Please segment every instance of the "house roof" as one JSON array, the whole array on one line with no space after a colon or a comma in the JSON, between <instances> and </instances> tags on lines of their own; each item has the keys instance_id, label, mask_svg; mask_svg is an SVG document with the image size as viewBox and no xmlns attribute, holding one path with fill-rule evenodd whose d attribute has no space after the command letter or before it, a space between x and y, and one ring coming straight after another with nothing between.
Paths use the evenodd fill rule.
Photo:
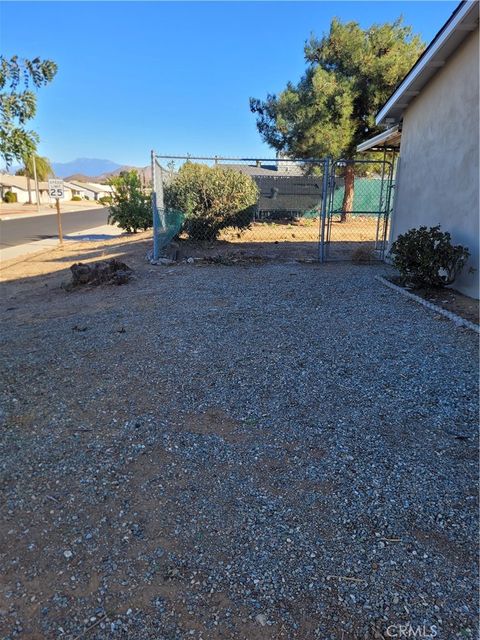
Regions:
<instances>
[{"instance_id":1,"label":"house roof","mask_svg":"<svg viewBox=\"0 0 480 640\"><path fill-rule=\"evenodd\" d=\"M26 176L16 176L4 173L0 173L0 185L4 187L14 187L21 190L28 191L28 182ZM44 181L39 181L38 183L39 189L44 190L48 190L48 182ZM30 184L32 192L35 188L35 183L33 179L31 179Z\"/></svg>"},{"instance_id":2,"label":"house roof","mask_svg":"<svg viewBox=\"0 0 480 640\"><path fill-rule=\"evenodd\" d=\"M64 187L69 189L72 190L79 190L79 189L78 185L70 181L63 180Z\"/></svg>"},{"instance_id":3,"label":"house roof","mask_svg":"<svg viewBox=\"0 0 480 640\"><path fill-rule=\"evenodd\" d=\"M376 119L377 124L384 122L399 122L405 110L426 84L437 72L468 35L472 31L478 28L479 12L479 0L464 0L458 6L399 85L377 114Z\"/></svg>"},{"instance_id":4,"label":"house roof","mask_svg":"<svg viewBox=\"0 0 480 640\"><path fill-rule=\"evenodd\" d=\"M290 165L287 167L283 167L281 162L277 170L277 165L228 163L223 163L218 166L235 170L250 176L269 175L275 176L286 175L286 176L293 175L303 175L304 171L300 165Z\"/></svg>"},{"instance_id":5,"label":"house roof","mask_svg":"<svg viewBox=\"0 0 480 640\"><path fill-rule=\"evenodd\" d=\"M96 193L112 192L113 190L110 185L106 185L95 183L91 183L76 181L71 181L71 184L75 187Z\"/></svg>"},{"instance_id":6,"label":"house roof","mask_svg":"<svg viewBox=\"0 0 480 640\"><path fill-rule=\"evenodd\" d=\"M357 148L357 152L373 151L388 150L398 150L400 147L401 131L398 125L396 125L358 145Z\"/></svg>"}]
</instances>

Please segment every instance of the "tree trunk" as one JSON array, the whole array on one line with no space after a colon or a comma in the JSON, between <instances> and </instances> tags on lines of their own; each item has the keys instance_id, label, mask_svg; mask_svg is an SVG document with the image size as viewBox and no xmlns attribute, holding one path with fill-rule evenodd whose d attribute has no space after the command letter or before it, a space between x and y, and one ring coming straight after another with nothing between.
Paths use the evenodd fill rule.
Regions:
<instances>
[{"instance_id":1,"label":"tree trunk","mask_svg":"<svg viewBox=\"0 0 480 640\"><path fill-rule=\"evenodd\" d=\"M27 178L28 199L28 204L32 204L32 200L31 183L30 178L27 173L26 179Z\"/></svg>"},{"instance_id":2,"label":"tree trunk","mask_svg":"<svg viewBox=\"0 0 480 640\"><path fill-rule=\"evenodd\" d=\"M353 164L347 164L345 168L344 185L344 194L342 207L342 211L340 221L344 223L347 219L347 213L349 213L353 210L354 198L354 183L355 179L354 168Z\"/></svg>"}]
</instances>

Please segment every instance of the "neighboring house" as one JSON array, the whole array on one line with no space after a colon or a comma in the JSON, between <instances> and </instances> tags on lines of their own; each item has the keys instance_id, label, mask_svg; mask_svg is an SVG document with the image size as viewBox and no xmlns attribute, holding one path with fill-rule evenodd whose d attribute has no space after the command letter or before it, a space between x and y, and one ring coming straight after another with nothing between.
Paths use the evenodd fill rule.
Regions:
<instances>
[{"instance_id":1,"label":"neighboring house","mask_svg":"<svg viewBox=\"0 0 480 640\"><path fill-rule=\"evenodd\" d=\"M251 176L258 186L260 194L257 206L256 218L260 220L265 219L298 218L306 214L312 217L319 216L322 188L322 179L318 176L307 176L299 164L289 160L286 167L282 161L274 165L263 165L259 162L251 165L243 164L224 164L220 166L232 169Z\"/></svg>"},{"instance_id":2,"label":"neighboring house","mask_svg":"<svg viewBox=\"0 0 480 640\"><path fill-rule=\"evenodd\" d=\"M28 202L29 198L27 181L26 178L19 176L10 176L12 175L2 173L0 176L0 192L1 200L3 203L6 192L13 192L17 198L17 202L22 203ZM32 201L36 201L35 186L33 181L31 181L32 197Z\"/></svg>"},{"instance_id":3,"label":"neighboring house","mask_svg":"<svg viewBox=\"0 0 480 640\"><path fill-rule=\"evenodd\" d=\"M322 182L321 177L311 176L259 175L261 176L252 176L258 186L260 193L257 209L257 219L294 218L301 217L307 214L311 217L316 217L320 215L320 209L322 189Z\"/></svg>"},{"instance_id":4,"label":"neighboring house","mask_svg":"<svg viewBox=\"0 0 480 640\"><path fill-rule=\"evenodd\" d=\"M7 191L11 191L16 194L18 203L23 204L29 202L29 196L28 181L26 177L22 176L13 176L9 174L0 174L0 200L3 201L4 196ZM40 204L47 204L55 202L49 196L48 185L48 181L39 181L38 183ZM76 187L64 181L64 201L71 200L73 195L79 194L75 191ZM36 196L35 181L30 179L31 202L36 204Z\"/></svg>"},{"instance_id":5,"label":"neighboring house","mask_svg":"<svg viewBox=\"0 0 480 640\"><path fill-rule=\"evenodd\" d=\"M2 173L0 176L0 198L2 202L6 192L10 191L16 194L17 198L17 202L22 204L29 202L29 194L28 179L23 176L15 176ZM38 181L39 195L39 199L40 203L49 203L48 182L44 181ZM37 199L36 196L35 181L30 178L30 191L32 203L36 203Z\"/></svg>"},{"instance_id":6,"label":"neighboring house","mask_svg":"<svg viewBox=\"0 0 480 640\"><path fill-rule=\"evenodd\" d=\"M83 198L93 200L98 200L103 197L111 196L113 192L113 188L109 185L107 185L89 182L71 181L72 188L74 188L78 190L76 194L81 196Z\"/></svg>"},{"instance_id":7,"label":"neighboring house","mask_svg":"<svg viewBox=\"0 0 480 640\"><path fill-rule=\"evenodd\" d=\"M64 180L63 183L64 183L65 199L66 200L71 200L73 196L77 196L82 197L82 188L73 183L69 181Z\"/></svg>"},{"instance_id":8,"label":"neighboring house","mask_svg":"<svg viewBox=\"0 0 480 640\"><path fill-rule=\"evenodd\" d=\"M390 232L390 244L399 235L414 227L441 225L442 229L450 233L454 243L469 247L471 257L455 284L456 288L470 296L479 298L479 5L477 1L467 1L460 4L379 112L376 119L377 124L386 124L390 129L358 146L359 152L400 143L400 151L396 180L396 192Z\"/></svg>"}]
</instances>

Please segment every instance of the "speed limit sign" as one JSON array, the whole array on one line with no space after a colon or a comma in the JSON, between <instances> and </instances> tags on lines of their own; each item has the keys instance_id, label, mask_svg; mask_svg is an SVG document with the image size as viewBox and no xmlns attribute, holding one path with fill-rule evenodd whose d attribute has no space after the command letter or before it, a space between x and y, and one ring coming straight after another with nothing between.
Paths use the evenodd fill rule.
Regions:
<instances>
[{"instance_id":1,"label":"speed limit sign","mask_svg":"<svg viewBox=\"0 0 480 640\"><path fill-rule=\"evenodd\" d=\"M50 198L54 198L56 203L57 216L58 232L58 236L60 245L63 245L63 236L61 218L60 203L60 199L64 199L64 185L63 180L59 179L48 179L48 186L49 194Z\"/></svg>"},{"instance_id":2,"label":"speed limit sign","mask_svg":"<svg viewBox=\"0 0 480 640\"><path fill-rule=\"evenodd\" d=\"M63 180L57 179L49 179L48 182L49 196L52 198L64 198L64 185Z\"/></svg>"}]
</instances>

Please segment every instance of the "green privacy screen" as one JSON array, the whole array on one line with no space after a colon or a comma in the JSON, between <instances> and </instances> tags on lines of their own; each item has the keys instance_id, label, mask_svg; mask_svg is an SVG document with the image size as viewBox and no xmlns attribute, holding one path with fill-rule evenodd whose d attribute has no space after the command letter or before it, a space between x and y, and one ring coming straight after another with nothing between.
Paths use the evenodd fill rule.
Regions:
<instances>
[{"instance_id":1,"label":"green privacy screen","mask_svg":"<svg viewBox=\"0 0 480 640\"><path fill-rule=\"evenodd\" d=\"M382 195L382 180L370 178L355 178L354 187L354 199L352 211L352 215L359 214L377 214L384 209L386 201L385 184L384 185ZM343 179L339 179L333 197L333 212L338 212L342 211L344 192ZM384 200L381 207L381 199Z\"/></svg>"},{"instance_id":2,"label":"green privacy screen","mask_svg":"<svg viewBox=\"0 0 480 640\"><path fill-rule=\"evenodd\" d=\"M185 217L183 212L175 210L158 210L156 206L154 214L157 218L157 223L155 226L155 231L159 250L164 249L179 232L182 228Z\"/></svg>"}]
</instances>

